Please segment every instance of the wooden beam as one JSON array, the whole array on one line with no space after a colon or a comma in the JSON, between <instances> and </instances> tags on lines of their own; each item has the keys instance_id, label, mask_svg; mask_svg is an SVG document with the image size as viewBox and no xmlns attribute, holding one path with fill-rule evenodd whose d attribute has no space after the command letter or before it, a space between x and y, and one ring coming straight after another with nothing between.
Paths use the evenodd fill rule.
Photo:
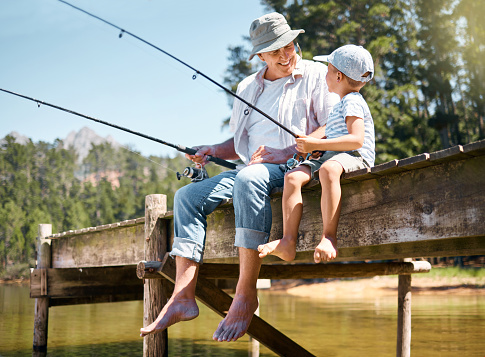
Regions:
<instances>
[{"instance_id":1,"label":"wooden beam","mask_svg":"<svg viewBox=\"0 0 485 357\"><path fill-rule=\"evenodd\" d=\"M362 277L371 277L379 275L400 275L420 273L426 273L430 271L431 267L430 263L426 261L414 261L410 262L368 263L342 264L322 264L266 265L262 265L259 276L260 279L306 279L329 278ZM207 279L237 279L239 276L239 264L223 264L203 263L199 269L199 275ZM151 261L149 262L141 261L137 267L137 275L139 279L164 279L160 272L163 268L163 263Z\"/></svg>"},{"instance_id":2,"label":"wooden beam","mask_svg":"<svg viewBox=\"0 0 485 357\"><path fill-rule=\"evenodd\" d=\"M411 285L412 275L400 275L398 285L398 315L397 338L396 357L410 357L411 353Z\"/></svg>"},{"instance_id":3,"label":"wooden beam","mask_svg":"<svg viewBox=\"0 0 485 357\"><path fill-rule=\"evenodd\" d=\"M160 194L153 194L145 197L144 256L146 260L162 261L168 249L168 231L166 221L160 218L167 212L167 196ZM146 327L156 319L169 298L164 287L164 282L159 280L148 280L144 282L144 304L143 327ZM150 334L143 339L143 357L162 356L168 357L168 332L166 330L158 334ZM133 278L136 271L132 270Z\"/></svg>"},{"instance_id":4,"label":"wooden beam","mask_svg":"<svg viewBox=\"0 0 485 357\"><path fill-rule=\"evenodd\" d=\"M271 350L280 355L289 356L315 356L309 352L256 315L254 315L247 332L247 334L257 340ZM196 288L196 298L212 310L224 318L232 302L232 298L203 276L199 276ZM175 283L176 269L174 260L166 254L159 273L173 283Z\"/></svg>"},{"instance_id":5,"label":"wooden beam","mask_svg":"<svg viewBox=\"0 0 485 357\"><path fill-rule=\"evenodd\" d=\"M48 331L49 303L49 298L45 296L35 299L35 309L33 345L33 357L45 356L47 351ZM46 294L48 290L47 285L46 269L50 267L51 261L51 240L46 238L52 234L52 224L40 224L38 229L37 250L37 267L40 271L39 277L41 277L40 287Z\"/></svg>"},{"instance_id":6,"label":"wooden beam","mask_svg":"<svg viewBox=\"0 0 485 357\"><path fill-rule=\"evenodd\" d=\"M143 282L138 279L135 274L135 266L131 265L129 266L89 268L77 269L72 268L68 269L56 269L52 268L42 269L35 269L31 272L30 281L30 294L31 298L45 297L56 298L92 298L96 296L138 293L143 290ZM47 293L43 295L42 286L42 281L47 281L46 289ZM42 272L45 272L45 279L42 278Z\"/></svg>"},{"instance_id":7,"label":"wooden beam","mask_svg":"<svg viewBox=\"0 0 485 357\"><path fill-rule=\"evenodd\" d=\"M114 302L135 301L143 301L143 288L140 288L137 292L113 294L111 295L101 295L81 297L71 298L50 298L50 307L57 306L77 305L82 304L108 303Z\"/></svg>"}]
</instances>

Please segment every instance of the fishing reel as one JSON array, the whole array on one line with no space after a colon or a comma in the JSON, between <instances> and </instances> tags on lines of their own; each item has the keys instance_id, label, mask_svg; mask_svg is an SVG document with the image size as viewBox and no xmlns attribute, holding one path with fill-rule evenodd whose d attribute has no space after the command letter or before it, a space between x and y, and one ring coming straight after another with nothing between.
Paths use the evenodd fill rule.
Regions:
<instances>
[{"instance_id":1,"label":"fishing reel","mask_svg":"<svg viewBox=\"0 0 485 357\"><path fill-rule=\"evenodd\" d=\"M285 167L285 172L288 171L289 171L300 165L303 161L308 160L311 156L311 154L309 152L306 157L307 158L304 158L296 153L295 153L292 158L288 159L286 164Z\"/></svg>"},{"instance_id":2,"label":"fishing reel","mask_svg":"<svg viewBox=\"0 0 485 357\"><path fill-rule=\"evenodd\" d=\"M191 182L199 182L209 178L209 176L205 168L204 167L198 168L200 167L186 167L182 173L181 175L178 171L176 174L179 181L182 177L186 177L191 179Z\"/></svg>"}]
</instances>

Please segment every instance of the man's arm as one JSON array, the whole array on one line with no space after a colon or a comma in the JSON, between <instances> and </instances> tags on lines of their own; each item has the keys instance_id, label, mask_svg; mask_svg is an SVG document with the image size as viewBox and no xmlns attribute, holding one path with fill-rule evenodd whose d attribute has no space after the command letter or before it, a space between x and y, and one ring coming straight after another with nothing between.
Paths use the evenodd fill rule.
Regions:
<instances>
[{"instance_id":1,"label":"man's arm","mask_svg":"<svg viewBox=\"0 0 485 357\"><path fill-rule=\"evenodd\" d=\"M234 138L231 138L220 144L210 145L206 145L196 146L192 148L197 150L197 153L193 155L186 154L185 156L190 160L196 163L203 165L207 164L207 155L215 157L226 160L236 160L240 158L235 151Z\"/></svg>"}]
</instances>

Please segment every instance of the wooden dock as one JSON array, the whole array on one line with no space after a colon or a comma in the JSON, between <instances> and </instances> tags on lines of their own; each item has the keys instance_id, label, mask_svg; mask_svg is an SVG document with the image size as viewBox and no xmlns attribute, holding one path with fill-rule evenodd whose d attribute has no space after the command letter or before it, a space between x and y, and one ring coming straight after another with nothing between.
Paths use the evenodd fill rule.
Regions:
<instances>
[{"instance_id":1,"label":"wooden dock","mask_svg":"<svg viewBox=\"0 0 485 357\"><path fill-rule=\"evenodd\" d=\"M411 274L430 271L431 265L426 261L413 261L409 258L479 255L485 254L485 140L479 142L391 162L346 174L342 178L342 210L338 233L339 254L334 264L313 264L313 251L321 235L320 186L306 188L303 195L304 205L296 258L292 264L285 264L276 257L265 257L259 278L290 279L399 275L397 356L410 356L411 324ZM62 305L139 300L144 299L144 326L153 321L170 295L175 274L174 261L165 254L170 250L172 234L172 212L167 212L165 195L156 194L147 196L145 217L112 224L51 235L51 225L40 224L37 266L31 273L31 297L36 299L35 311L33 355L45 355L47 348L48 308ZM233 207L228 201L209 216L204 262L200 269L196 298L223 317L232 301L230 296L217 287L212 279L236 279L238 274L237 250L233 245L235 232ZM302 356L314 354L255 315L247 333L279 355ZM167 332L145 338L143 356L167 356ZM272 194L273 226L270 239L278 239L282 235L281 212L281 191ZM355 263L365 261L388 260L401 260L389 263Z\"/></svg>"}]
</instances>

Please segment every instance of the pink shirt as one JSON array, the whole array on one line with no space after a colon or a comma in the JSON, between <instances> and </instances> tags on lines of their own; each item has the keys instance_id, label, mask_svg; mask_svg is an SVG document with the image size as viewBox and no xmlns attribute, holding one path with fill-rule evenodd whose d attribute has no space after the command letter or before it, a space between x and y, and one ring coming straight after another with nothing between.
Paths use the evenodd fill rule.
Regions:
<instances>
[{"instance_id":1,"label":"pink shirt","mask_svg":"<svg viewBox=\"0 0 485 357\"><path fill-rule=\"evenodd\" d=\"M300 60L284 88L279 100L278 118L273 118L295 133L308 135L320 127L325 125L329 114L332 108L340 99L336 93L329 93L325 78L328 69L324 64L306 60ZM234 102L230 123L230 128L234 135L235 151L246 165L249 161L251 156L248 145L249 141L248 132L246 128L246 121L248 117L244 112L247 108L249 114L253 110L236 98ZM256 73L246 78L238 85L237 94L250 103L256 103L264 88L263 76L267 68L266 66ZM281 129L281 148L289 147L295 144L294 136ZM269 121L267 125L277 125ZM264 108L257 108L266 113ZM260 145L266 145L263 141Z\"/></svg>"}]
</instances>

